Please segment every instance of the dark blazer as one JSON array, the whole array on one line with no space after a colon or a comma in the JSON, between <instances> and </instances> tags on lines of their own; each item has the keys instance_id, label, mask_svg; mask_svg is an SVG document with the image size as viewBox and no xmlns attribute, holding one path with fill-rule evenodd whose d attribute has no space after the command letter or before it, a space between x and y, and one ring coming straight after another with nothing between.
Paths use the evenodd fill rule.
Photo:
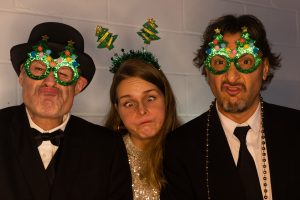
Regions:
<instances>
[{"instance_id":1,"label":"dark blazer","mask_svg":"<svg viewBox=\"0 0 300 200\"><path fill-rule=\"evenodd\" d=\"M166 142L164 162L165 172L166 178L168 183L161 193L161 200L203 200L208 199L207 194L205 162L207 117L207 112L180 127L170 134ZM264 117L263 121L265 131L271 178L273 200L300 200L299 184L300 182L300 129L298 125L300 122L300 111L270 104L264 103ZM209 160L208 175L211 200L243 200L245 199L234 161L224 132L217 113L215 106L211 110L209 133Z\"/></svg>"},{"instance_id":2,"label":"dark blazer","mask_svg":"<svg viewBox=\"0 0 300 200\"><path fill-rule=\"evenodd\" d=\"M66 133L63 144L58 148L61 152L59 162L57 166L55 180L51 189L40 156L30 129L28 119L25 110L25 106L21 105L0 110L0 199L3 200L111 200L127 200L132 199L131 176L125 147L122 141L121 137L105 128L95 125L72 115L65 129Z\"/></svg>"}]
</instances>

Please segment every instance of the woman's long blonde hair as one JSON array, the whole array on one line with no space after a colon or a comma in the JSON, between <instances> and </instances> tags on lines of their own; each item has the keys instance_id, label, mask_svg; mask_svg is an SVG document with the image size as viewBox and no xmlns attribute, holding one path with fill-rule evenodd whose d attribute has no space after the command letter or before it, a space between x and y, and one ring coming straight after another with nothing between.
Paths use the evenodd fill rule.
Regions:
<instances>
[{"instance_id":1,"label":"woman's long blonde hair","mask_svg":"<svg viewBox=\"0 0 300 200\"><path fill-rule=\"evenodd\" d=\"M164 96L165 104L165 119L163 124L159 132L145 149L143 158L144 162L143 170L143 174L149 184L159 190L161 189L165 182L163 171L162 163L163 159L163 148L165 139L167 134L176 128L180 124L176 109L176 100L169 82L166 77L162 71L157 69L153 66L140 59L129 59L123 63L115 74L111 86L110 91L110 95L111 107L106 119L105 126L115 131L119 132L128 133L122 122L115 105L119 104L118 103L117 96L117 89L121 81L131 77L136 77L140 78L157 86L161 91Z\"/></svg>"}]
</instances>

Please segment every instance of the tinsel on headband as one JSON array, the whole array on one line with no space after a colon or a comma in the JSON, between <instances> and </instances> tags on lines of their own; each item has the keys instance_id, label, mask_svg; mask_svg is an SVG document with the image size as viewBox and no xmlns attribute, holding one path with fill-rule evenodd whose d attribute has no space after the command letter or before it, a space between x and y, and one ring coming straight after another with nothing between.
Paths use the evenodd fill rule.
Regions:
<instances>
[{"instance_id":1,"label":"tinsel on headband","mask_svg":"<svg viewBox=\"0 0 300 200\"><path fill-rule=\"evenodd\" d=\"M112 60L112 64L110 67L109 71L113 73L116 73L119 68L120 68L121 64L127 60L132 59L139 59L145 61L145 62L150 64L159 70L160 70L160 66L158 62L158 60L151 52L147 51L145 47L144 47L140 50L130 50L126 52L125 51L124 49L121 49L122 53L120 55L116 53L115 54L111 59ZM158 27L155 22L153 18L147 20L147 22L143 24L143 28L138 32L136 33L143 39L144 43L144 44L149 45L152 40L158 40L161 38L156 35L158 33L157 28ZM111 33L109 33L107 28L104 28L100 26L97 26L96 31L96 36L98 36L98 38L97 42L99 43L98 48L107 48L110 50L114 48L112 44L118 36Z\"/></svg>"},{"instance_id":2,"label":"tinsel on headband","mask_svg":"<svg viewBox=\"0 0 300 200\"><path fill-rule=\"evenodd\" d=\"M115 74L123 62L130 59L139 59L144 61L152 65L159 70L160 70L160 66L158 62L158 59L150 52L145 50L145 48L142 48L142 50L130 50L129 52L125 52L125 50L124 49L120 50L123 52L121 56L118 56L117 54L113 57L111 58L112 62L112 64L109 71Z\"/></svg>"}]
</instances>

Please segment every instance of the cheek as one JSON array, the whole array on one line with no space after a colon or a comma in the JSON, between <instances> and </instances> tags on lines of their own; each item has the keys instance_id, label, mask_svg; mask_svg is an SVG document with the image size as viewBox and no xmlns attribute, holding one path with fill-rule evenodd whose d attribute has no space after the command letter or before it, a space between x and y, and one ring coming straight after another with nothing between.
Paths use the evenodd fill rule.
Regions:
<instances>
[{"instance_id":1,"label":"cheek","mask_svg":"<svg viewBox=\"0 0 300 200\"><path fill-rule=\"evenodd\" d=\"M165 118L165 107L164 103L159 103L161 104L155 105L151 108L151 113L152 113L154 118L156 119L157 123L162 124L164 122Z\"/></svg>"},{"instance_id":2,"label":"cheek","mask_svg":"<svg viewBox=\"0 0 300 200\"><path fill-rule=\"evenodd\" d=\"M118 112L120 117L122 121L125 125L127 124L131 124L132 120L133 121L132 119L133 113L129 112L126 110L126 111L123 109L118 109Z\"/></svg>"},{"instance_id":3,"label":"cheek","mask_svg":"<svg viewBox=\"0 0 300 200\"><path fill-rule=\"evenodd\" d=\"M56 86L60 89L58 90L61 91L62 98L65 100L67 100L72 99L75 95L75 87L73 86Z\"/></svg>"},{"instance_id":4,"label":"cheek","mask_svg":"<svg viewBox=\"0 0 300 200\"><path fill-rule=\"evenodd\" d=\"M258 87L262 84L263 78L264 75L262 70L259 69L253 72L251 73L253 74L249 74L250 76L251 77L247 79L246 77L245 79L246 83L248 83L248 85L257 85Z\"/></svg>"},{"instance_id":5,"label":"cheek","mask_svg":"<svg viewBox=\"0 0 300 200\"><path fill-rule=\"evenodd\" d=\"M224 75L211 75L211 74L207 76L207 81L210 87L213 91L220 89L221 89L222 82Z\"/></svg>"},{"instance_id":6,"label":"cheek","mask_svg":"<svg viewBox=\"0 0 300 200\"><path fill-rule=\"evenodd\" d=\"M33 95L37 94L39 86L40 86L40 81L34 80L30 80L27 78L28 79L23 79L22 84L22 91L23 95L26 94L24 95L28 95L35 96Z\"/></svg>"}]
</instances>

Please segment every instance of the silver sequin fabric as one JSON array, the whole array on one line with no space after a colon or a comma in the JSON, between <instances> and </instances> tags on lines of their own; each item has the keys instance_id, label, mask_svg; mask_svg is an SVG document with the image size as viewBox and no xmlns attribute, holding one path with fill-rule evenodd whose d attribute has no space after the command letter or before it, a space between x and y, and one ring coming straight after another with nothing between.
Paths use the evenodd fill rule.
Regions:
<instances>
[{"instance_id":1,"label":"silver sequin fabric","mask_svg":"<svg viewBox=\"0 0 300 200\"><path fill-rule=\"evenodd\" d=\"M134 200L159 200L159 191L156 189L150 186L143 177L141 173L142 159L141 159L143 151L138 148L131 142L130 138L127 133L123 138L127 151L132 178L132 185Z\"/></svg>"}]
</instances>

